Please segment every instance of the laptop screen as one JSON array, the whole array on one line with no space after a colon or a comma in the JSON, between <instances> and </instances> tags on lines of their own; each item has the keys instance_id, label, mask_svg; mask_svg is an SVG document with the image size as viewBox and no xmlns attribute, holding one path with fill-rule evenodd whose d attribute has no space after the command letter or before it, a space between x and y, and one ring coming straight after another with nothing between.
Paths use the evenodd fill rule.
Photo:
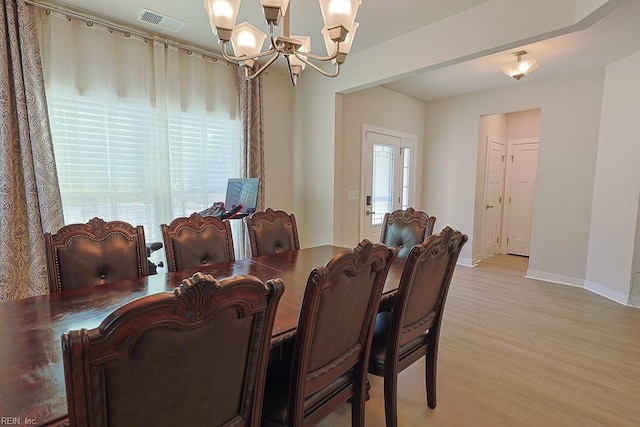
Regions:
<instances>
[{"instance_id":1,"label":"laptop screen","mask_svg":"<svg viewBox=\"0 0 640 427\"><path fill-rule=\"evenodd\" d=\"M259 178L229 178L227 188L225 202L225 209L229 211L234 209L241 204L242 208L239 213L249 214L255 212L256 208L259 183Z\"/></svg>"}]
</instances>

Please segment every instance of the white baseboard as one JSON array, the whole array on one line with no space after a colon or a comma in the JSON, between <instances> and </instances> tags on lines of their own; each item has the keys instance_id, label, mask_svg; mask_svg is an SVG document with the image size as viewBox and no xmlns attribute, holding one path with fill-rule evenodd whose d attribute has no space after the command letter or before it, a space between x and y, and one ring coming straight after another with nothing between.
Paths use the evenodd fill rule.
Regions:
<instances>
[{"instance_id":1,"label":"white baseboard","mask_svg":"<svg viewBox=\"0 0 640 427\"><path fill-rule=\"evenodd\" d=\"M590 291L597 294L614 301L624 305L628 305L629 301L629 295L614 291L600 284L588 281L585 280L585 288Z\"/></svg>"},{"instance_id":2,"label":"white baseboard","mask_svg":"<svg viewBox=\"0 0 640 427\"><path fill-rule=\"evenodd\" d=\"M529 269L526 274L525 277L533 279L577 287L584 287L584 280L572 277L538 271Z\"/></svg>"},{"instance_id":3,"label":"white baseboard","mask_svg":"<svg viewBox=\"0 0 640 427\"><path fill-rule=\"evenodd\" d=\"M468 258L463 258L459 257L457 263L459 265L470 267L474 267L478 264L472 261L472 259Z\"/></svg>"},{"instance_id":4,"label":"white baseboard","mask_svg":"<svg viewBox=\"0 0 640 427\"><path fill-rule=\"evenodd\" d=\"M623 305L628 305L630 301L629 295L614 291L607 287L599 284L582 279L532 270L528 270L525 277L538 280L570 286L581 287L589 291ZM639 305L640 303L640 297L635 297Z\"/></svg>"}]
</instances>

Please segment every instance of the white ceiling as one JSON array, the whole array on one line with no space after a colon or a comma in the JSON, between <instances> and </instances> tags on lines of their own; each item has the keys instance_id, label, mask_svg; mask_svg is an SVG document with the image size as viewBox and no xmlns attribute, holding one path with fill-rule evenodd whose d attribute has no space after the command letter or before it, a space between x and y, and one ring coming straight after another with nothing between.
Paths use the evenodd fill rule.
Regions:
<instances>
[{"instance_id":1,"label":"white ceiling","mask_svg":"<svg viewBox=\"0 0 640 427\"><path fill-rule=\"evenodd\" d=\"M486 90L564 75L602 67L634 53L640 51L640 0L630 0L586 29L546 39L529 44L514 47L508 50L424 72L383 85L388 88L424 101ZM499 70L500 66L517 60L511 53L525 48L528 53L523 59L535 57L539 65L538 69L520 81L509 78Z\"/></svg>"},{"instance_id":2,"label":"white ceiling","mask_svg":"<svg viewBox=\"0 0 640 427\"><path fill-rule=\"evenodd\" d=\"M358 12L356 21L361 23L351 51L355 52L363 49L453 15L491 0L395 0L391 13L386 12L390 0L364 0ZM164 34L196 45L218 50L216 39L212 34L203 5L203 0L48 0L49 3L65 5L81 11L89 11L96 15L139 27L151 32L157 32L159 28L136 20L142 7L182 21L187 24L177 33L165 31ZM313 51L323 54L325 49L321 34L322 18L318 0L290 0L291 34L312 36ZM237 22L248 21L268 34L268 27L264 21L260 0L246 0L241 3L241 7Z\"/></svg>"},{"instance_id":3,"label":"white ceiling","mask_svg":"<svg viewBox=\"0 0 640 427\"><path fill-rule=\"evenodd\" d=\"M621 6L587 29L528 44L523 47L538 61L540 68L524 79L529 81L601 67L640 50L640 0L618 0ZM49 2L138 28L150 33L168 37L211 50L220 50L212 33L201 0L109 0L50 0ZM363 0L356 19L360 24L352 49L355 52L475 7L491 0L393 0L393 7L389 9L389 0ZM387 88L427 101L449 96L497 88L518 83L499 72L499 66L515 60L511 53L515 47L506 51L493 53L455 64L444 64L431 70L385 84ZM323 54L324 46L320 33L322 19L317 0L291 0L291 34L312 36L312 51ZM178 34L137 20L139 12L143 7L185 22ZM257 25L264 21L258 0L245 0L242 5L238 22L246 20L268 33L267 24Z\"/></svg>"}]
</instances>

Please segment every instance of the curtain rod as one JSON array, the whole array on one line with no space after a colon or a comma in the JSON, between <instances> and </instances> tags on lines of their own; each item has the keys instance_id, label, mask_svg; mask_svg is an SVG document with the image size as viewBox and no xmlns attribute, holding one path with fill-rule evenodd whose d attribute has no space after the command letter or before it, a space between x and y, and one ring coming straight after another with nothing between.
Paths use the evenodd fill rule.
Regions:
<instances>
[{"instance_id":1,"label":"curtain rod","mask_svg":"<svg viewBox=\"0 0 640 427\"><path fill-rule=\"evenodd\" d=\"M75 11L47 3L30 0L24 0L25 3L48 11L54 11L66 15L68 19L73 18L83 21L88 25L97 24L112 30L120 32L126 35L135 35L150 40L163 43L167 46L172 46L185 51L189 54L194 53L210 58L215 61L220 61L231 64L219 54L175 41L152 35L140 30L109 22L100 20L100 19L89 15L85 15Z\"/></svg>"}]
</instances>

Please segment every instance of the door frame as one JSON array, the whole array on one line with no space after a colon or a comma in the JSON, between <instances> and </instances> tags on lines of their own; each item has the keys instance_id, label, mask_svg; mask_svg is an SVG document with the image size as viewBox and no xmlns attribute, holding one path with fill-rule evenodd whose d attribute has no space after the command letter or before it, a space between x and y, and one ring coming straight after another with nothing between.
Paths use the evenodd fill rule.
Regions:
<instances>
[{"instance_id":1,"label":"door frame","mask_svg":"<svg viewBox=\"0 0 640 427\"><path fill-rule=\"evenodd\" d=\"M401 148L409 147L411 151L409 185L409 201L412 206L416 204L417 185L419 181L417 178L418 155L417 150L417 135L367 124L363 124L361 138L361 158L360 189L359 232L360 239L365 238L365 217L367 189L365 184L365 160L367 157L367 150L368 146L366 141L368 133L373 133L391 137L399 138L401 142Z\"/></svg>"}]
</instances>

